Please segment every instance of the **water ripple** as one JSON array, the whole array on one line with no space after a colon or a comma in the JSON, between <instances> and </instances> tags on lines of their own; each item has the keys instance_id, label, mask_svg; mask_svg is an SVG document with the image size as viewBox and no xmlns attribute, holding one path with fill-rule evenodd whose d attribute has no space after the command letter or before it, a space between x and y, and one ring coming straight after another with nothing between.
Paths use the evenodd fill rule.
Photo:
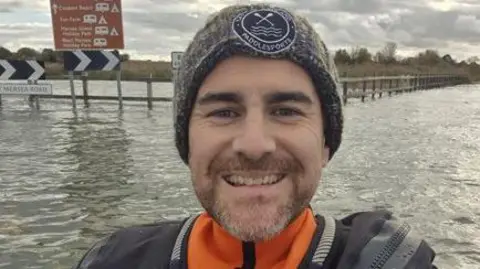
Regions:
<instances>
[{"instance_id":1,"label":"water ripple","mask_svg":"<svg viewBox=\"0 0 480 269\"><path fill-rule=\"evenodd\" d=\"M153 111L148 111L145 104L126 103L124 112L117 112L117 102L92 102L90 109L79 108L78 114L72 114L69 100L55 100L43 102L41 112L30 111L24 98L3 98L4 108L0 114L0 268L70 268L91 244L100 237L120 227L159 220L180 218L201 210L191 187L188 171L179 158L173 143L171 105L156 103ZM480 263L480 106L480 92L478 86L464 86L454 88L410 94L364 103L352 101L346 108L345 134L342 146L326 170L313 204L318 211L341 217L356 211L376 209L388 209L407 221L423 235L437 252L436 264L441 268L477 268ZM115 94L115 84L101 82L91 82L91 94ZM126 94L134 96L144 95L145 84L124 82ZM171 96L170 84L155 84L154 96ZM55 92L68 94L68 82L55 82Z\"/></svg>"}]
</instances>

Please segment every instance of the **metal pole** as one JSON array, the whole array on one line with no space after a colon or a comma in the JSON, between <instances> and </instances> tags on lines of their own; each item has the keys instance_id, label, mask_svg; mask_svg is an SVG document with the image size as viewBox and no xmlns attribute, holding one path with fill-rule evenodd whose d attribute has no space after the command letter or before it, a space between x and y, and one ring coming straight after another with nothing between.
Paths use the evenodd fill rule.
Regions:
<instances>
[{"instance_id":1,"label":"metal pole","mask_svg":"<svg viewBox=\"0 0 480 269\"><path fill-rule=\"evenodd\" d=\"M71 90L72 104L73 110L76 111L76 100L74 84L74 73L73 71L69 71L70 88Z\"/></svg>"},{"instance_id":2,"label":"metal pole","mask_svg":"<svg viewBox=\"0 0 480 269\"><path fill-rule=\"evenodd\" d=\"M152 76L150 73L150 78L147 78L147 101L148 109L151 110L152 110L153 105L152 102Z\"/></svg>"},{"instance_id":3,"label":"metal pole","mask_svg":"<svg viewBox=\"0 0 480 269\"><path fill-rule=\"evenodd\" d=\"M123 101L122 97L121 80L121 72L119 69L117 72L117 88L119 104L119 109L123 109Z\"/></svg>"},{"instance_id":4,"label":"metal pole","mask_svg":"<svg viewBox=\"0 0 480 269\"><path fill-rule=\"evenodd\" d=\"M39 99L40 99L38 95L36 96L35 97L35 101L36 109L39 110L40 110L40 106ZM38 81L36 79L34 82L34 85L38 85Z\"/></svg>"},{"instance_id":5,"label":"metal pole","mask_svg":"<svg viewBox=\"0 0 480 269\"><path fill-rule=\"evenodd\" d=\"M88 80L87 78L88 74L87 72L83 72L82 75L82 84L83 92L84 106L88 108L89 107L88 94Z\"/></svg>"}]
</instances>

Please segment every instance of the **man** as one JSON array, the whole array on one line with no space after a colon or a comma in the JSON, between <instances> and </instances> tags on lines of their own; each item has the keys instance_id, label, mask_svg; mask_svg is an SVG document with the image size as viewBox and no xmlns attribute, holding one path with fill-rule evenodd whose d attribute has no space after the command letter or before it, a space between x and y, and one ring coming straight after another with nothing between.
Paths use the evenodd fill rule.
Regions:
<instances>
[{"instance_id":1,"label":"man","mask_svg":"<svg viewBox=\"0 0 480 269\"><path fill-rule=\"evenodd\" d=\"M213 15L196 35L184 54L175 84L174 110L176 145L182 159L190 168L194 190L205 212L182 221L147 225L123 229L96 244L85 256L76 268L105 269L135 268L140 269L168 268L172 269L197 268L231 269L310 268L435 268L432 264L435 254L425 242L416 238L408 225L393 218L389 212L360 212L339 220L324 216L315 215L309 205L321 178L322 170L338 149L341 141L343 121L341 102L336 90L337 74L332 56L319 36L306 20L284 9L264 4L230 6Z\"/></svg>"}]
</instances>

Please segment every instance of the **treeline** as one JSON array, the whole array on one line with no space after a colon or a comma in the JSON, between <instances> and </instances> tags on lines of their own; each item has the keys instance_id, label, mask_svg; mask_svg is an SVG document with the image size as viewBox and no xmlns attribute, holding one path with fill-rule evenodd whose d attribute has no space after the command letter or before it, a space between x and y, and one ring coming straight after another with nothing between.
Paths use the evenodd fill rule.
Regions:
<instances>
[{"instance_id":1,"label":"treeline","mask_svg":"<svg viewBox=\"0 0 480 269\"><path fill-rule=\"evenodd\" d=\"M15 52L13 52L4 47L0 47L0 59L19 60L33 60L44 61L48 63L63 63L63 51L57 51L52 49L46 48L40 51L38 51L32 48L24 47L20 48ZM121 54L121 61L128 61L130 58L128 54Z\"/></svg>"},{"instance_id":2,"label":"treeline","mask_svg":"<svg viewBox=\"0 0 480 269\"><path fill-rule=\"evenodd\" d=\"M440 55L437 50L429 49L418 53L414 56L408 57L400 57L398 54L398 48L396 43L392 42L387 42L381 50L374 53L370 52L367 48L360 47L356 47L349 49L340 49L335 52L334 58L340 72L349 76L376 75L427 74L459 74L469 76L472 81L476 80L480 80L480 70L479 59L476 55L465 60L459 61L453 58L450 54Z\"/></svg>"},{"instance_id":3,"label":"treeline","mask_svg":"<svg viewBox=\"0 0 480 269\"><path fill-rule=\"evenodd\" d=\"M359 47L352 48L350 52L345 49L337 50L335 54L335 62L338 64L365 64L374 62L387 65L392 64L415 65L436 65L443 64L464 66L467 65L477 65L478 57L476 56L471 57L465 61L457 62L451 55L447 54L440 56L437 50L428 49L423 52L418 53L417 55L412 57L402 58L397 55L397 44L392 42L388 42L383 49L373 54L365 48Z\"/></svg>"},{"instance_id":4,"label":"treeline","mask_svg":"<svg viewBox=\"0 0 480 269\"><path fill-rule=\"evenodd\" d=\"M356 77L360 76L383 75L424 74L428 73L433 74L457 74L468 75L471 80L480 80L480 71L479 58L475 56L465 60L458 61L448 54L441 56L436 50L428 49L411 57L399 57L397 43L389 42L379 51L375 52L371 52L366 48L360 47L356 47L348 49L340 49L335 52L334 59L338 67L341 76L349 76ZM63 52L47 48L40 51L26 47L21 48L16 51L11 51L4 47L0 47L0 59L15 59L20 60L33 59L45 61L47 72L47 78L51 79L62 78L66 74L63 70ZM160 61L144 61L131 59L128 54L120 54L122 62L122 79L127 80L137 80L147 77L151 75L159 81L170 81L172 75L170 67L170 62ZM89 72L90 79L115 79L115 74L112 72Z\"/></svg>"}]
</instances>

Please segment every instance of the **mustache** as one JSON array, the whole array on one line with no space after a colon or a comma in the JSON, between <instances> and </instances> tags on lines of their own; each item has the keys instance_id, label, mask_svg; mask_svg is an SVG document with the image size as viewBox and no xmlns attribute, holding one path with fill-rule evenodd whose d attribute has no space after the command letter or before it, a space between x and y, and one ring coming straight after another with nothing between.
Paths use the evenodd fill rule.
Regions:
<instances>
[{"instance_id":1,"label":"mustache","mask_svg":"<svg viewBox=\"0 0 480 269\"><path fill-rule=\"evenodd\" d=\"M209 170L209 174L215 174L223 172L234 171L273 171L282 173L284 172L293 173L302 171L302 167L299 162L291 158L278 157L270 156L265 156L259 159L253 160L242 155L239 155L234 157L228 158L218 158L213 161L210 166Z\"/></svg>"}]
</instances>

